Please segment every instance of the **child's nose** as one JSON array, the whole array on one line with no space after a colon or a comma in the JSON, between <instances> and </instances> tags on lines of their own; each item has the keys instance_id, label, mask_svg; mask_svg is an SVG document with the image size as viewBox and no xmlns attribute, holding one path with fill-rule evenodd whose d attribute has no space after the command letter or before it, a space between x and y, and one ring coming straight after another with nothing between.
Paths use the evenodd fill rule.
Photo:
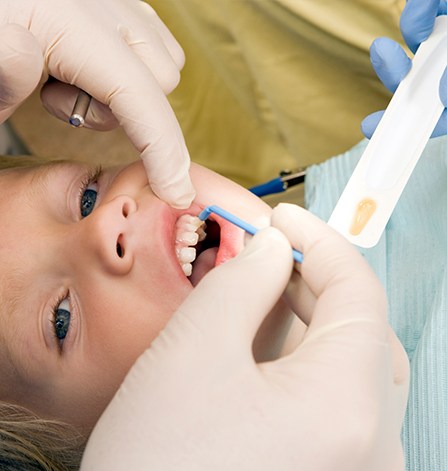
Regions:
<instances>
[{"instance_id":1,"label":"child's nose","mask_svg":"<svg viewBox=\"0 0 447 471\"><path fill-rule=\"evenodd\" d=\"M137 207L135 200L126 195L121 195L108 202L102 204L81 222L83 229L81 238L86 240L80 242L85 244L90 252L90 256L100 264L104 270L114 274L121 275L128 273L133 266L134 258L129 242L129 236L131 229L131 225L128 220L132 213L136 211Z\"/></svg>"}]
</instances>

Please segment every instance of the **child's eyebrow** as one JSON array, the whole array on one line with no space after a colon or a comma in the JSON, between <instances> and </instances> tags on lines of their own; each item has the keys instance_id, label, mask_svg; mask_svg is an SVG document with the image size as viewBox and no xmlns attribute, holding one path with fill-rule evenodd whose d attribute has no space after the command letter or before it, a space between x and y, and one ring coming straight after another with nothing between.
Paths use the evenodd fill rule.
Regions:
<instances>
[{"instance_id":1,"label":"child's eyebrow","mask_svg":"<svg viewBox=\"0 0 447 471\"><path fill-rule=\"evenodd\" d=\"M0 279L0 283L1 315L11 317L18 309L20 302L23 298L23 293L27 285L26 275L16 267L12 266L9 266L6 273ZM0 328L0 341L4 340L3 332Z\"/></svg>"},{"instance_id":2,"label":"child's eyebrow","mask_svg":"<svg viewBox=\"0 0 447 471\"><path fill-rule=\"evenodd\" d=\"M43 201L41 202L49 201L48 197L49 189L54 188L56 184L61 189L68 192L70 184L76 176L80 176L87 172L88 166L70 161L53 161L36 168L32 176L27 192L27 197L30 202Z\"/></svg>"},{"instance_id":3,"label":"child's eyebrow","mask_svg":"<svg viewBox=\"0 0 447 471\"><path fill-rule=\"evenodd\" d=\"M13 354L18 350L11 345L11 338L15 343L18 339L17 334L19 330L16 323L21 321L18 318L23 305L24 294L29 284L29 280L23 272L16 267L8 267L7 275L0 278L0 283L1 289L0 293L1 305L2 329L0 329L0 339L2 350L5 355L6 359L16 374L18 374L23 370L20 366L20 361L17 363L17 355ZM12 334L8 338L8 331Z\"/></svg>"},{"instance_id":4,"label":"child's eyebrow","mask_svg":"<svg viewBox=\"0 0 447 471\"><path fill-rule=\"evenodd\" d=\"M40 194L45 194L47 189L50 177L55 177L55 172L57 172L57 167L60 167L61 170L64 163L60 162L50 162L47 164L45 164L37 168L31 179L31 184L29 188L33 196L36 196Z\"/></svg>"}]
</instances>

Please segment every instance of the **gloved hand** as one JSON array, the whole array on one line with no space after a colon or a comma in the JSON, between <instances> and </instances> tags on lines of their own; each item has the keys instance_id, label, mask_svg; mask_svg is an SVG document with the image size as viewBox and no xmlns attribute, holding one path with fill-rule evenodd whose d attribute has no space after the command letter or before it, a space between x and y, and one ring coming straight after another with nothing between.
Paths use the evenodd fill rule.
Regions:
<instances>
[{"instance_id":1,"label":"gloved hand","mask_svg":"<svg viewBox=\"0 0 447 471\"><path fill-rule=\"evenodd\" d=\"M435 19L437 15L447 14L447 2L443 0L408 0L402 13L400 23L402 35L410 50L415 53L420 44L429 37L433 29ZM399 44L388 38L378 38L373 43L370 50L371 62L378 76L384 85L393 93L401 81L411 69L411 61ZM362 123L362 131L366 137L370 138L374 132L384 112L380 111L367 116ZM447 133L447 111L444 111L438 123L433 132L432 137L443 135ZM441 80L439 90L441 101L447 107L447 73L445 72Z\"/></svg>"},{"instance_id":2,"label":"gloved hand","mask_svg":"<svg viewBox=\"0 0 447 471\"><path fill-rule=\"evenodd\" d=\"M262 470L351 471L404 470L400 434L408 390L408 364L404 352L386 321L386 298L378 281L358 252L332 229L303 209L290 205L281 205L273 211L272 225L278 227L261 230L237 257L212 271L202 280L151 346L137 361L94 429L87 446L81 470L198 470ZM283 292L290 279L292 264L291 247L279 228L305 256L300 272L294 270L287 295L309 326L303 340L291 354L274 361L256 364L253 358L251 344L259 325Z\"/></svg>"},{"instance_id":3,"label":"gloved hand","mask_svg":"<svg viewBox=\"0 0 447 471\"><path fill-rule=\"evenodd\" d=\"M0 3L0 122L4 122L41 82L45 82L49 76L57 80L46 83L42 91L43 105L54 115L68 122L79 88L83 89L94 97L86 121L86 126L98 129L110 129L120 123L142 156L152 189L166 202L179 207L188 207L195 193L189 178L189 155L178 123L165 95L177 86L184 61L183 51L175 39L151 7L140 0L3 0Z\"/></svg>"}]
</instances>

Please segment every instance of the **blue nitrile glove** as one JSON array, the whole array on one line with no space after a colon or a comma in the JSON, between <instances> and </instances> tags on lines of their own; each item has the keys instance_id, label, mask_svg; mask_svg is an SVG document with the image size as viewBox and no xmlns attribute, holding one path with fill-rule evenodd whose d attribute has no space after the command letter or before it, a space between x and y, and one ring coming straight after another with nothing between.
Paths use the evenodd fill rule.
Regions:
<instances>
[{"instance_id":1,"label":"blue nitrile glove","mask_svg":"<svg viewBox=\"0 0 447 471\"><path fill-rule=\"evenodd\" d=\"M400 25L403 38L411 51L415 53L421 43L428 38L433 29L435 19L438 15L447 14L447 0L408 0L401 16ZM411 67L412 62L398 43L388 38L378 38L372 44L370 50L370 56L372 64L379 78L389 91L394 93L401 80L405 77ZM368 139L372 136L384 112L378 111L366 117L361 124L362 131ZM447 113L445 110L433 132L432 137L447 134ZM440 83L439 90L441 100L447 107L447 75L445 71Z\"/></svg>"}]
</instances>

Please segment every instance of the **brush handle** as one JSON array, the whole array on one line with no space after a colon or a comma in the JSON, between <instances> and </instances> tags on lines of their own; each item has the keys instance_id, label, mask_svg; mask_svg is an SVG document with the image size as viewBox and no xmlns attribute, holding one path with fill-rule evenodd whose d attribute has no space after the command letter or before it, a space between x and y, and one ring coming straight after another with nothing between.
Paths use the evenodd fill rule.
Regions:
<instances>
[{"instance_id":1,"label":"brush handle","mask_svg":"<svg viewBox=\"0 0 447 471\"><path fill-rule=\"evenodd\" d=\"M213 213L219 216L233 224L242 229L250 235L254 235L258 232L257 228L229 212L216 205L211 205L202 210L198 216L200 220L204 221ZM295 248L292 248L292 253L294 260L298 263L303 263L303 254Z\"/></svg>"}]
</instances>

